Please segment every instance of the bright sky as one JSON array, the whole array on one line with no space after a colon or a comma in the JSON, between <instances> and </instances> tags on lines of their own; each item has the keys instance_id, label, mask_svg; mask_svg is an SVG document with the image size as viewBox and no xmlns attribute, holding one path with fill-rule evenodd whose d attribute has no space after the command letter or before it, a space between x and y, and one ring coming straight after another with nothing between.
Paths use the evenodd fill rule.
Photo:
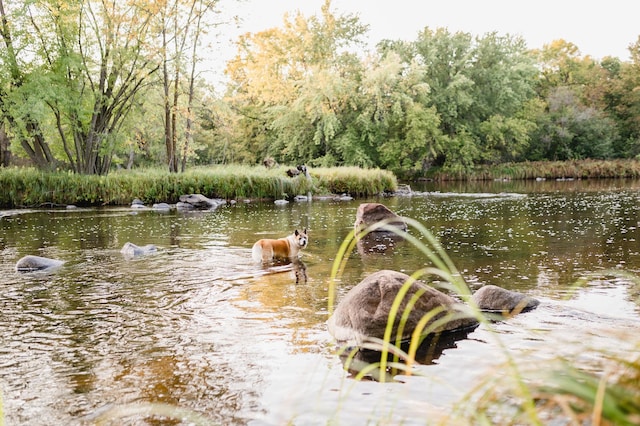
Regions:
<instances>
[{"instance_id":1,"label":"bright sky","mask_svg":"<svg viewBox=\"0 0 640 426\"><path fill-rule=\"evenodd\" d=\"M636 41L640 35L640 1L632 0L582 1L570 0L540 0L525 2L514 0L396 0L387 1L357 0L332 0L332 8L335 14L353 13L359 16L361 22L370 26L368 37L370 45L374 46L381 38L414 40L420 30L427 26L431 28L446 27L452 32L461 31L480 36L495 31L502 35L520 35L525 39L529 48L540 48L545 44L561 38L576 45L582 53L599 59L606 56L615 56L623 60L629 60L628 46ZM230 41L244 32L255 32L282 25L284 13L299 10L306 16L319 13L324 0L246 0L234 6L232 10L244 19L239 28L227 31L221 38L230 48L221 53L229 59L235 52Z\"/></svg>"}]
</instances>

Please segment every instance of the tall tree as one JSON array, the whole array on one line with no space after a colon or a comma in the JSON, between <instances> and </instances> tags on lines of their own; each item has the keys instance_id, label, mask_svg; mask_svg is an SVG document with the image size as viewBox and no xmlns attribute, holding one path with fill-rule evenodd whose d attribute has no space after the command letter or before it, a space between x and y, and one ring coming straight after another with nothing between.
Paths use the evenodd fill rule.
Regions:
<instances>
[{"instance_id":1,"label":"tall tree","mask_svg":"<svg viewBox=\"0 0 640 426\"><path fill-rule=\"evenodd\" d=\"M623 157L640 157L640 36L636 41L628 47L631 54L631 62L625 63L610 58L602 64L608 73L606 96L607 103L606 111L616 122L620 135L619 139L614 143L616 155Z\"/></svg>"},{"instance_id":2,"label":"tall tree","mask_svg":"<svg viewBox=\"0 0 640 426\"><path fill-rule=\"evenodd\" d=\"M254 142L261 141L255 150L257 161L271 155L280 161L309 161L316 158L316 164L330 164L344 161L337 142L345 131L344 114L352 108L351 99L356 92L355 83L361 72L360 60L351 48L358 45L361 36L367 29L355 16L349 15L336 16L331 9L331 2L327 0L322 6L320 16L305 17L300 13L285 17L283 27L242 36L238 44L238 53L225 70L230 78L228 98L230 103L242 116L240 123L247 129L246 133Z\"/></svg>"},{"instance_id":3,"label":"tall tree","mask_svg":"<svg viewBox=\"0 0 640 426\"><path fill-rule=\"evenodd\" d=\"M527 51L524 41L519 37L502 36L492 33L479 37L473 37L469 34L460 32L452 34L446 29L431 30L426 28L414 43L412 49L403 49L403 54L414 55L407 59L422 62L425 68L424 81L431 89L427 106L435 108L440 118L440 128L445 140L439 161L447 168L461 172L477 163L502 161L522 155L529 141L529 136L534 124L522 114L528 102L535 94L533 89L537 72Z\"/></svg>"},{"instance_id":4,"label":"tall tree","mask_svg":"<svg viewBox=\"0 0 640 426\"><path fill-rule=\"evenodd\" d=\"M0 85L0 119L5 120L19 140L21 147L35 165L41 168L55 168L56 162L49 145L45 140L37 112L39 110L28 107L34 99L34 93L28 89L28 80L31 67L20 60L19 55L31 41L30 33L26 31L28 10L25 4L13 4L13 10L6 9L3 0L0 0L0 36L5 48L0 50L0 63L5 72L2 76L4 83ZM3 122L3 132L5 136L4 127Z\"/></svg>"},{"instance_id":5,"label":"tall tree","mask_svg":"<svg viewBox=\"0 0 640 426\"><path fill-rule=\"evenodd\" d=\"M160 51L162 66L161 78L164 96L164 141L166 149L166 161L170 172L184 171L189 154L193 133L193 109L195 98L195 87L197 76L197 67L202 58L198 53L203 36L213 27L222 23L214 17L219 0L165 0L159 3L160 8L157 23L161 37L160 43L162 47ZM180 100L186 94L186 103ZM178 142L183 133L182 143Z\"/></svg>"},{"instance_id":6,"label":"tall tree","mask_svg":"<svg viewBox=\"0 0 640 426\"><path fill-rule=\"evenodd\" d=\"M353 147L361 147L363 151L370 147L375 150L374 165L388 168L399 174L419 173L428 169L434 160L442 151L444 141L440 128L440 119L435 108L429 106L430 86L424 82L425 67L415 61L408 63L402 62L399 55L392 51L372 62L367 68L359 90L361 96L357 117L353 124L358 129L357 136L352 143Z\"/></svg>"},{"instance_id":7,"label":"tall tree","mask_svg":"<svg viewBox=\"0 0 640 426\"><path fill-rule=\"evenodd\" d=\"M70 167L79 173L104 174L108 172L113 155L118 147L119 131L136 98L157 68L152 59L149 36L150 20L155 14L154 5L144 0L113 0L109 2L86 0L71 2L60 0L47 0L39 2L20 2L20 13L15 13L23 30L20 47L16 48L7 30L3 35L6 46L12 45L12 53L5 58L14 70L13 84L7 97L14 107L21 100L22 108L6 108L4 113L15 132L19 132L21 122L24 135L32 135L31 143L23 136L21 141L23 148L39 167L55 165L56 161L44 140L45 136L52 137L53 133L44 131L44 127L52 120Z\"/></svg>"}]
</instances>

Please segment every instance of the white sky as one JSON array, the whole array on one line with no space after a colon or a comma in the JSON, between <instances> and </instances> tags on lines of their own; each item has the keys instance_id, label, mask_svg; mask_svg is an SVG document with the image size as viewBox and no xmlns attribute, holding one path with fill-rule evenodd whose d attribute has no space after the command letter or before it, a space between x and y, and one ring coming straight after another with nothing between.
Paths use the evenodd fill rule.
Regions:
<instances>
[{"instance_id":1,"label":"white sky","mask_svg":"<svg viewBox=\"0 0 640 426\"><path fill-rule=\"evenodd\" d=\"M495 31L502 35L520 35L525 39L529 48L540 48L545 44L561 38L576 45L582 54L594 57L615 56L623 60L629 60L628 46L636 41L640 33L640 0L581 1L571 0L541 0L526 2L514 0L377 0L332 0L332 10L337 14L353 13L359 16L361 23L369 25L368 41L373 47L381 38L415 40L419 31L427 26L431 28L446 27L452 32L459 31L480 35ZM239 15L243 21L238 28L227 28L219 40L223 44L217 62L225 62L236 52L231 41L244 32L255 32L282 25L284 13L299 10L307 16L319 13L324 0L245 0L238 4L222 3L222 7Z\"/></svg>"}]
</instances>

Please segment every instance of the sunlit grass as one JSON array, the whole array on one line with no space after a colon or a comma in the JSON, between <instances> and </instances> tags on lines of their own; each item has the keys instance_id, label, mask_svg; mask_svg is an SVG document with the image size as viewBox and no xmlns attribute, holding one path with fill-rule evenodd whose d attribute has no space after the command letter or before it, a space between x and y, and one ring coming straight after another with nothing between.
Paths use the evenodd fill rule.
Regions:
<instances>
[{"instance_id":1,"label":"sunlit grass","mask_svg":"<svg viewBox=\"0 0 640 426\"><path fill-rule=\"evenodd\" d=\"M233 199L243 198L256 199L278 199L310 194L314 195L349 194L355 197L363 197L393 191L397 188L397 180L391 172L374 169L363 169L352 167L310 169L310 179L302 174L291 178L286 175L287 167L266 168L262 166L222 165L218 166L192 168L184 173L170 173L163 169L156 168L116 171L106 176L82 175L69 172L43 172L33 168L0 168L0 187L4 188L0 195L0 208L33 207L74 204L80 206L127 205L136 197L146 203L176 203L181 195L196 193L212 198Z\"/></svg>"}]
</instances>

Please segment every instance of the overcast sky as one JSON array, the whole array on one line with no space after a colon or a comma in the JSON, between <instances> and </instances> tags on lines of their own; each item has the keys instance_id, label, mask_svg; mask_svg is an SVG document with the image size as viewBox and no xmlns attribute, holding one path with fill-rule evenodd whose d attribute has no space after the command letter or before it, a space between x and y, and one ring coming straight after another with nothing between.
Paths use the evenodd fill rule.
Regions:
<instances>
[{"instance_id":1,"label":"overcast sky","mask_svg":"<svg viewBox=\"0 0 640 426\"><path fill-rule=\"evenodd\" d=\"M583 55L589 55L598 59L607 56L615 56L623 60L629 60L628 46L640 37L640 0L579 1L571 0L539 0L528 2L513 0L400 0L381 1L363 0L332 0L332 8L335 14L353 13L359 16L361 22L369 25L368 41L372 45L385 38L415 40L419 31L427 26L431 28L446 27L452 32L461 31L480 36L495 31L502 35L520 35L525 39L529 48L540 48L545 44L560 38L575 44ZM220 41L229 48L220 51L227 60L235 51L230 42L238 35L247 32L256 32L281 25L285 13L299 10L307 16L319 13L324 0L245 0L232 8L243 20L239 28L228 28Z\"/></svg>"}]
</instances>

